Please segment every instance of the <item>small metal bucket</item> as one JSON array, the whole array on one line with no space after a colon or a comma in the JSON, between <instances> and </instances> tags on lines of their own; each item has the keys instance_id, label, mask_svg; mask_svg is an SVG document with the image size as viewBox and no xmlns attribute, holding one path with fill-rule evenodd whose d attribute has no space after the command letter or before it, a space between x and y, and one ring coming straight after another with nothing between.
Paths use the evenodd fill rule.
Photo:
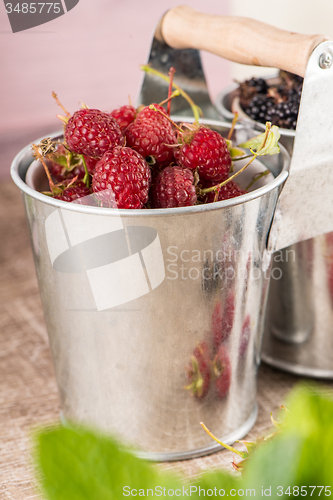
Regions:
<instances>
[{"instance_id":1,"label":"small metal bucket","mask_svg":"<svg viewBox=\"0 0 333 500\"><path fill-rule=\"evenodd\" d=\"M195 457L216 451L219 447L200 427L201 420L223 441L229 443L244 436L254 424L256 417L256 377L260 355L261 337L271 265L271 254L265 249L279 194L288 176L289 156L283 146L280 154L254 162L247 174L251 178L259 170L271 169L272 174L268 183L241 197L215 203L184 208L149 210L117 210L63 202L44 195L25 183L27 170L32 161L31 147L27 146L14 159L11 170L13 179L22 192L30 233L37 274L64 418L94 425L109 432L115 433L136 449L139 455L154 460L176 460ZM219 394L212 378L207 396L198 400L186 387L189 383L187 372L195 347L205 341L213 357L215 337L222 329L220 312L228 316L228 336L224 342L231 374L230 386L224 398ZM245 127L237 127L235 132L237 144L254 134ZM215 121L205 121L225 136L230 125ZM32 182L38 187L38 172Z\"/></svg>"},{"instance_id":2,"label":"small metal bucket","mask_svg":"<svg viewBox=\"0 0 333 500\"><path fill-rule=\"evenodd\" d=\"M276 252L273 257L272 277L268 297L262 353L262 360L270 365L289 372L305 376L320 378L333 378L333 233L327 233L290 246ZM238 84L232 84L221 92L218 96L215 103L216 107L223 119L231 121L234 115L232 110L237 93ZM281 135L281 142L292 156L296 130L280 129ZM247 118L248 122L258 129L262 129L264 125ZM273 79L275 75L269 75L266 79Z\"/></svg>"}]
</instances>

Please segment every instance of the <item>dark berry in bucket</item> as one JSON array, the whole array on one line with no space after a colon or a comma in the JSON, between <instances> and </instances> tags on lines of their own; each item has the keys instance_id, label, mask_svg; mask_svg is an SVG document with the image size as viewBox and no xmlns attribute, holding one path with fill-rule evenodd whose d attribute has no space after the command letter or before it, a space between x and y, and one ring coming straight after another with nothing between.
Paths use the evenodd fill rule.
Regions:
<instances>
[{"instance_id":1,"label":"dark berry in bucket","mask_svg":"<svg viewBox=\"0 0 333 500\"><path fill-rule=\"evenodd\" d=\"M263 123L269 121L274 125L288 129L295 129L296 125L301 95L302 91L303 79L300 77L291 73L280 71L278 83L270 84L266 82L261 78L253 78L240 84L239 90L240 104L244 112L251 118L256 121ZM267 83L264 86L262 82Z\"/></svg>"}]
</instances>

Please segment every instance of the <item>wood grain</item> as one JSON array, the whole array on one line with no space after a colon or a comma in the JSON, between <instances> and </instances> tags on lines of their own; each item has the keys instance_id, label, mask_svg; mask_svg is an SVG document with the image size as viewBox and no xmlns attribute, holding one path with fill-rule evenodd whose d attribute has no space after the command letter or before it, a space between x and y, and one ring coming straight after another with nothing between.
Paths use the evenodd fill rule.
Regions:
<instances>
[{"instance_id":1,"label":"wood grain","mask_svg":"<svg viewBox=\"0 0 333 500\"><path fill-rule=\"evenodd\" d=\"M158 27L158 32L163 38L167 44L176 49L191 48L208 51L235 62L251 65L277 68L304 76L307 62L311 53L317 45L326 39L324 35L307 35L286 31L253 19L233 16L217 16L199 12L188 6L180 6L169 10L162 19L162 23Z\"/></svg>"}]
</instances>

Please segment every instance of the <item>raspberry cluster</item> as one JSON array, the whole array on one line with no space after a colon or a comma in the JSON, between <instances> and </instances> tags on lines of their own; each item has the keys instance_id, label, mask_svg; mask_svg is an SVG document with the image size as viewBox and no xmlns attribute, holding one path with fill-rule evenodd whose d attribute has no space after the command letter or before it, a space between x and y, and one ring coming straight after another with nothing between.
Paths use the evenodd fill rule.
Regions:
<instances>
[{"instance_id":1,"label":"raspberry cluster","mask_svg":"<svg viewBox=\"0 0 333 500\"><path fill-rule=\"evenodd\" d=\"M71 116L65 109L66 117L58 116L64 123L64 142L54 150L53 146L43 142L43 149L49 147L50 153L46 155L49 181L56 183L51 186L51 195L64 201L72 201L88 196L92 203L99 206L125 209L161 208L183 207L223 200L245 194L233 181L222 187L218 184L227 180L232 162L227 140L217 132L197 123L178 125L172 121L163 106L156 103L150 106L135 108L129 105L123 106L108 113L95 109L89 109L85 104ZM207 188L213 187L214 191L207 193L203 191Z\"/></svg>"}]
</instances>

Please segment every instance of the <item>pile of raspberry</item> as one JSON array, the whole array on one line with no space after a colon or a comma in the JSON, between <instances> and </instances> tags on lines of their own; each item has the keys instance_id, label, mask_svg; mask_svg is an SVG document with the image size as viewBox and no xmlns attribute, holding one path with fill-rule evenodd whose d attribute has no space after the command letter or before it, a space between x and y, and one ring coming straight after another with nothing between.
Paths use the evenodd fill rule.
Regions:
<instances>
[{"instance_id":1,"label":"pile of raspberry","mask_svg":"<svg viewBox=\"0 0 333 500\"><path fill-rule=\"evenodd\" d=\"M57 192L55 197L64 201L76 201L81 197L86 198L88 204L106 207L126 209L161 208L183 207L219 201L246 193L232 180L220 189L218 185L228 178L232 162L227 141L217 132L198 124L184 124L180 127L170 120L165 109L156 103L152 107L141 107L137 109L129 105L118 108L109 113L84 107L70 116L60 117L65 123L63 144L48 163L51 176L55 182L64 183L61 193ZM206 186L218 186L216 192L202 193ZM67 158L67 163L58 159L61 155Z\"/></svg>"}]
</instances>

